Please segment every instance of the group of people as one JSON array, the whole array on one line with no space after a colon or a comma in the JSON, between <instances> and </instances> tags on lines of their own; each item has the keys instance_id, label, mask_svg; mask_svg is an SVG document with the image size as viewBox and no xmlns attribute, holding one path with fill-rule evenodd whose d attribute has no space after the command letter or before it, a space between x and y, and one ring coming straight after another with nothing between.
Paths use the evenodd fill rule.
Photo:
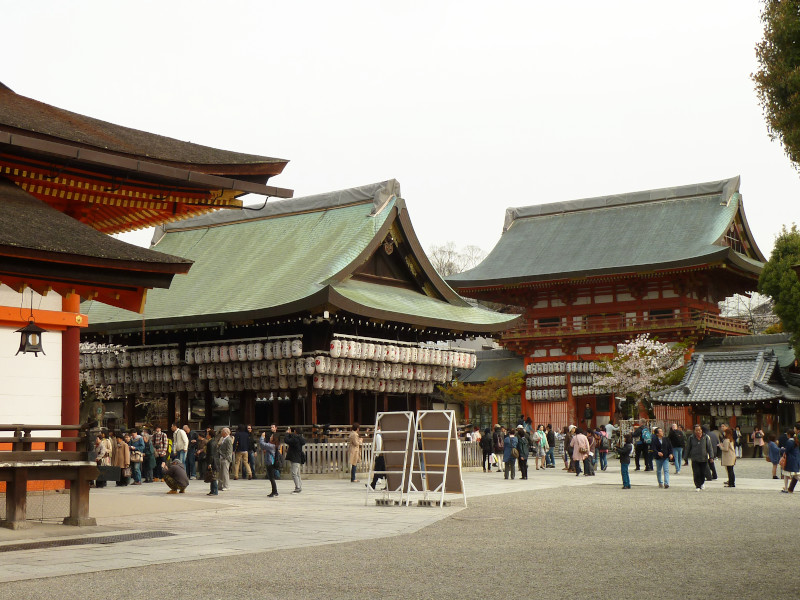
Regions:
<instances>
[{"instance_id":1,"label":"group of people","mask_svg":"<svg viewBox=\"0 0 800 600\"><path fill-rule=\"evenodd\" d=\"M483 472L503 472L506 479L515 479L517 468L523 481L528 478L528 459L533 458L536 471L555 467L554 451L556 443L556 437L551 425L540 424L534 429L531 418L524 419L521 417L516 427L506 427L496 424L493 431L487 427L482 434L477 426L469 435L472 442L477 442L482 450L482 464Z\"/></svg>"},{"instance_id":2,"label":"group of people","mask_svg":"<svg viewBox=\"0 0 800 600\"><path fill-rule=\"evenodd\" d=\"M301 493L300 463L304 462L302 448L306 442L302 435L287 428L282 442L275 426L257 436L250 425L240 425L233 436L229 427L218 429L208 428L203 432L193 432L187 425L182 427L172 424L170 436L157 426L152 432L148 429L110 432L100 432L95 436L94 451L98 467L114 467L119 468L116 486L139 485L143 483L164 482L172 494L184 493L191 479L201 479L210 484L209 496L229 489L229 480L241 477L253 478L255 473L255 454L263 451L267 474L271 484L271 498L278 495L275 479L279 478L284 461L290 464L295 493ZM106 487L106 478L101 468L101 475L94 483L96 488Z\"/></svg>"}]
</instances>

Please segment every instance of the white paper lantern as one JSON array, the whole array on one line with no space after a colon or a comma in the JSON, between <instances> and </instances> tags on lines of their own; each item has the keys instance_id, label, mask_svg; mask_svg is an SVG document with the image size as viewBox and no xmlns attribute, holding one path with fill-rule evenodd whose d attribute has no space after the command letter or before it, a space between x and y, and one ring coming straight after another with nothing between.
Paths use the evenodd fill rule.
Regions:
<instances>
[{"instance_id":1,"label":"white paper lantern","mask_svg":"<svg viewBox=\"0 0 800 600\"><path fill-rule=\"evenodd\" d=\"M325 374L326 370L326 366L325 357L320 355L315 358L315 369L317 373Z\"/></svg>"},{"instance_id":2,"label":"white paper lantern","mask_svg":"<svg viewBox=\"0 0 800 600\"><path fill-rule=\"evenodd\" d=\"M211 362L214 363L219 362L224 363L228 363L230 360L230 355L226 346L211 346ZM219 356L218 361L214 360L215 356L218 353Z\"/></svg>"},{"instance_id":3,"label":"white paper lantern","mask_svg":"<svg viewBox=\"0 0 800 600\"><path fill-rule=\"evenodd\" d=\"M264 358L264 348L263 344L259 342L253 344L253 360L258 361L262 361Z\"/></svg>"},{"instance_id":4,"label":"white paper lantern","mask_svg":"<svg viewBox=\"0 0 800 600\"><path fill-rule=\"evenodd\" d=\"M333 339L330 343L330 356L333 358L338 358L341 356L342 348L342 344L341 340L337 339Z\"/></svg>"},{"instance_id":5,"label":"white paper lantern","mask_svg":"<svg viewBox=\"0 0 800 600\"><path fill-rule=\"evenodd\" d=\"M274 347L272 343L266 342L263 349L264 357L267 360L275 360L274 353Z\"/></svg>"}]
</instances>

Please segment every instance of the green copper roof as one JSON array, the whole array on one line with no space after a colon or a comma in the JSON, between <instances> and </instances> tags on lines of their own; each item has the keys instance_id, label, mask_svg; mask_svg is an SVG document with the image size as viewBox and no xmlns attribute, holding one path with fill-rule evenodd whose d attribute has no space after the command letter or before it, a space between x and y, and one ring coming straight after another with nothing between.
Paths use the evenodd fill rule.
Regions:
<instances>
[{"instance_id":1,"label":"green copper roof","mask_svg":"<svg viewBox=\"0 0 800 600\"><path fill-rule=\"evenodd\" d=\"M175 278L169 290L155 290L148 295L144 316L148 325L193 324L274 317L318 309L328 305L365 316L467 331L495 331L515 317L471 306L447 289L455 300L450 302L430 297L420 292L351 280L347 273L363 261L370 245L380 246L391 223L404 208L396 181L391 181L310 197L269 203L261 210L228 210L166 226L154 237L158 251L192 260L194 264L188 275ZM82 306L89 316L90 328L108 331L140 326L142 316L89 301ZM438 284L443 290L447 285L439 279Z\"/></svg>"},{"instance_id":2,"label":"green copper roof","mask_svg":"<svg viewBox=\"0 0 800 600\"><path fill-rule=\"evenodd\" d=\"M746 271L759 273L763 257L750 236L738 191L740 182L737 177L716 182L566 202L508 209L504 233L495 247L483 262L471 270L447 278L455 289L509 283L678 267L730 260ZM740 215L746 240L751 246L751 258L736 252L724 243L724 237L738 211Z\"/></svg>"}]
</instances>

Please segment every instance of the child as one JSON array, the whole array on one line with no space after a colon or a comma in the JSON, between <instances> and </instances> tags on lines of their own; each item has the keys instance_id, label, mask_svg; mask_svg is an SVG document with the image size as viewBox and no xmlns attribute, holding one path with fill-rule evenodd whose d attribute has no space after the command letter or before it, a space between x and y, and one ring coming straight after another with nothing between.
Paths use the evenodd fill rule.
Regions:
<instances>
[{"instance_id":1,"label":"child","mask_svg":"<svg viewBox=\"0 0 800 600\"><path fill-rule=\"evenodd\" d=\"M781 451L776 441L776 437L774 433L769 434L768 452L766 458L767 462L772 462L772 479L780 479L777 475L777 470L781 455Z\"/></svg>"},{"instance_id":2,"label":"child","mask_svg":"<svg viewBox=\"0 0 800 600\"><path fill-rule=\"evenodd\" d=\"M212 464L208 464L204 480L205 482L210 483L210 492L206 495L218 495L218 485L217 474L214 469Z\"/></svg>"}]
</instances>

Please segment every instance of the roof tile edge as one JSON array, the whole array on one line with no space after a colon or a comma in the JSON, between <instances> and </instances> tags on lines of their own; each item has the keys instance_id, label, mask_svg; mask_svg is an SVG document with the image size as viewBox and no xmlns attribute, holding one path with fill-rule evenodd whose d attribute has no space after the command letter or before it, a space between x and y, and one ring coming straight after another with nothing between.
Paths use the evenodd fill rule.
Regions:
<instances>
[{"instance_id":1,"label":"roof tile edge","mask_svg":"<svg viewBox=\"0 0 800 600\"><path fill-rule=\"evenodd\" d=\"M503 228L503 232L507 231L517 219L558 214L618 206L638 204L691 197L722 193L726 201L739 190L740 175L732 178L709 182L648 190L573 200L519 207L511 207L507 209Z\"/></svg>"}]
</instances>

